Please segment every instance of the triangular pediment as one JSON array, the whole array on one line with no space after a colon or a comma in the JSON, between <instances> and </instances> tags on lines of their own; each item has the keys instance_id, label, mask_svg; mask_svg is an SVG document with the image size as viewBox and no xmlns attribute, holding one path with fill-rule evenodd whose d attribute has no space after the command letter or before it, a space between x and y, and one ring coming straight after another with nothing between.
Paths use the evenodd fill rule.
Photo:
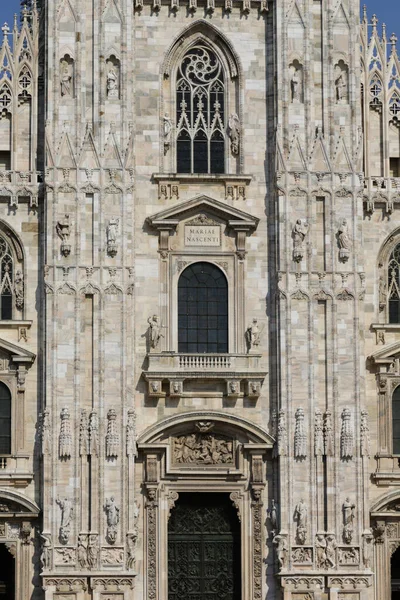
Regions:
<instances>
[{"instance_id":1,"label":"triangular pediment","mask_svg":"<svg viewBox=\"0 0 400 600\"><path fill-rule=\"evenodd\" d=\"M256 229L258 225L259 219L247 213L209 197L205 195L200 195L188 201L174 206L148 217L147 220L150 225L156 228L168 228L168 224L173 228L177 226L179 222L203 212L207 215L213 215L226 222L227 225L234 228L239 227L245 227L250 230Z\"/></svg>"},{"instance_id":2,"label":"triangular pediment","mask_svg":"<svg viewBox=\"0 0 400 600\"><path fill-rule=\"evenodd\" d=\"M33 363L36 357L35 354L18 345L12 343L4 339L0 338L0 354L3 358L7 357L16 363Z\"/></svg>"},{"instance_id":3,"label":"triangular pediment","mask_svg":"<svg viewBox=\"0 0 400 600\"><path fill-rule=\"evenodd\" d=\"M396 359L400 358L400 340L395 342L384 346L369 356L369 359L376 364L387 364L391 363Z\"/></svg>"}]
</instances>

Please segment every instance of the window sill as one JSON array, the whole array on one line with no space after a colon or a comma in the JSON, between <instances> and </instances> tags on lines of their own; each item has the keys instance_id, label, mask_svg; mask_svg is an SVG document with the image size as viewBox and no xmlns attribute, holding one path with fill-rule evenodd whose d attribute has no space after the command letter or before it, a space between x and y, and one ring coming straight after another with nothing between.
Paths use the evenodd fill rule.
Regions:
<instances>
[{"instance_id":1,"label":"window sill","mask_svg":"<svg viewBox=\"0 0 400 600\"><path fill-rule=\"evenodd\" d=\"M371 325L371 329L374 331L380 330L391 331L399 331L400 333L400 324L394 323L384 323L382 324L378 323L374 323L372 324Z\"/></svg>"},{"instance_id":2,"label":"window sill","mask_svg":"<svg viewBox=\"0 0 400 600\"><path fill-rule=\"evenodd\" d=\"M0 328L15 328L24 327L29 328L32 326L33 322L32 320L0 320Z\"/></svg>"},{"instance_id":3,"label":"window sill","mask_svg":"<svg viewBox=\"0 0 400 600\"><path fill-rule=\"evenodd\" d=\"M179 199L180 185L184 185L202 183L214 184L222 184L225 188L225 198L228 200L246 200L246 189L252 179L252 175L240 174L190 174L168 173L156 173L152 175L153 182L158 184L159 198L166 199Z\"/></svg>"}]
</instances>

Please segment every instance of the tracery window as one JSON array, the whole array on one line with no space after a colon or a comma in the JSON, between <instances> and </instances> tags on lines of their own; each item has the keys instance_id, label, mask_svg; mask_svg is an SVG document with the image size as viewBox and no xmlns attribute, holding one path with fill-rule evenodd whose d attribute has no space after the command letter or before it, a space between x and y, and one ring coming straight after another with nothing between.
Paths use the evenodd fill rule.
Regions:
<instances>
[{"instance_id":1,"label":"tracery window","mask_svg":"<svg viewBox=\"0 0 400 600\"><path fill-rule=\"evenodd\" d=\"M177 173L225 173L225 90L224 75L222 65L215 53L208 47L204 45L198 45L190 49L183 58L178 70L176 89L177 157Z\"/></svg>"},{"instance_id":2,"label":"tracery window","mask_svg":"<svg viewBox=\"0 0 400 600\"><path fill-rule=\"evenodd\" d=\"M0 454L11 454L11 393L8 387L4 383L0 382Z\"/></svg>"},{"instance_id":3,"label":"tracery window","mask_svg":"<svg viewBox=\"0 0 400 600\"><path fill-rule=\"evenodd\" d=\"M14 308L19 309L23 308L24 299L23 280L22 271L15 268L13 253L9 243L5 238L0 235L0 320L10 320L14 318Z\"/></svg>"},{"instance_id":4,"label":"tracery window","mask_svg":"<svg viewBox=\"0 0 400 600\"><path fill-rule=\"evenodd\" d=\"M184 353L228 353L228 287L226 277L220 269L211 263L199 262L189 266L182 272L178 284L178 351Z\"/></svg>"},{"instance_id":5,"label":"tracery window","mask_svg":"<svg viewBox=\"0 0 400 600\"><path fill-rule=\"evenodd\" d=\"M400 244L397 244L391 253L388 265L388 295L389 317L389 323L400 323Z\"/></svg>"}]
</instances>

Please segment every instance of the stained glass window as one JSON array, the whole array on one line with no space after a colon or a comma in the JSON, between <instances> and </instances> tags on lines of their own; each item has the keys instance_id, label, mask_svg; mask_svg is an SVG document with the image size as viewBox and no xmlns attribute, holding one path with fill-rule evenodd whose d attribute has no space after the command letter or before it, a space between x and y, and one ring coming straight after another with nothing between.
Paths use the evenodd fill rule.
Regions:
<instances>
[{"instance_id":1,"label":"stained glass window","mask_svg":"<svg viewBox=\"0 0 400 600\"><path fill-rule=\"evenodd\" d=\"M223 71L222 66L216 55L207 46L197 46L190 49L185 55L178 70L176 93L177 114L176 118L177 128L177 173L223 173L225 169L225 137L224 114L225 91Z\"/></svg>"}]
</instances>

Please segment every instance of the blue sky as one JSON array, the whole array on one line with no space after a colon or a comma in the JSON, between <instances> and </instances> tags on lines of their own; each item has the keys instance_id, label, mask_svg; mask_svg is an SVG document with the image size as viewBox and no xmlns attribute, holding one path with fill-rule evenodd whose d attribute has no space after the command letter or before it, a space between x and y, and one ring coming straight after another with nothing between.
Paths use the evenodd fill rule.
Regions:
<instances>
[{"instance_id":1,"label":"blue sky","mask_svg":"<svg viewBox=\"0 0 400 600\"><path fill-rule=\"evenodd\" d=\"M375 12L381 25L384 21L387 26L387 31L389 35L394 31L399 38L399 42L398 46L400 55L400 0L367 0L368 13L369 19ZM19 10L20 0L0 0L0 24L3 24L6 20L11 27L13 21L13 14ZM365 0L361 0L361 4L363 4ZM275 0L279 2L281 0Z\"/></svg>"}]
</instances>

